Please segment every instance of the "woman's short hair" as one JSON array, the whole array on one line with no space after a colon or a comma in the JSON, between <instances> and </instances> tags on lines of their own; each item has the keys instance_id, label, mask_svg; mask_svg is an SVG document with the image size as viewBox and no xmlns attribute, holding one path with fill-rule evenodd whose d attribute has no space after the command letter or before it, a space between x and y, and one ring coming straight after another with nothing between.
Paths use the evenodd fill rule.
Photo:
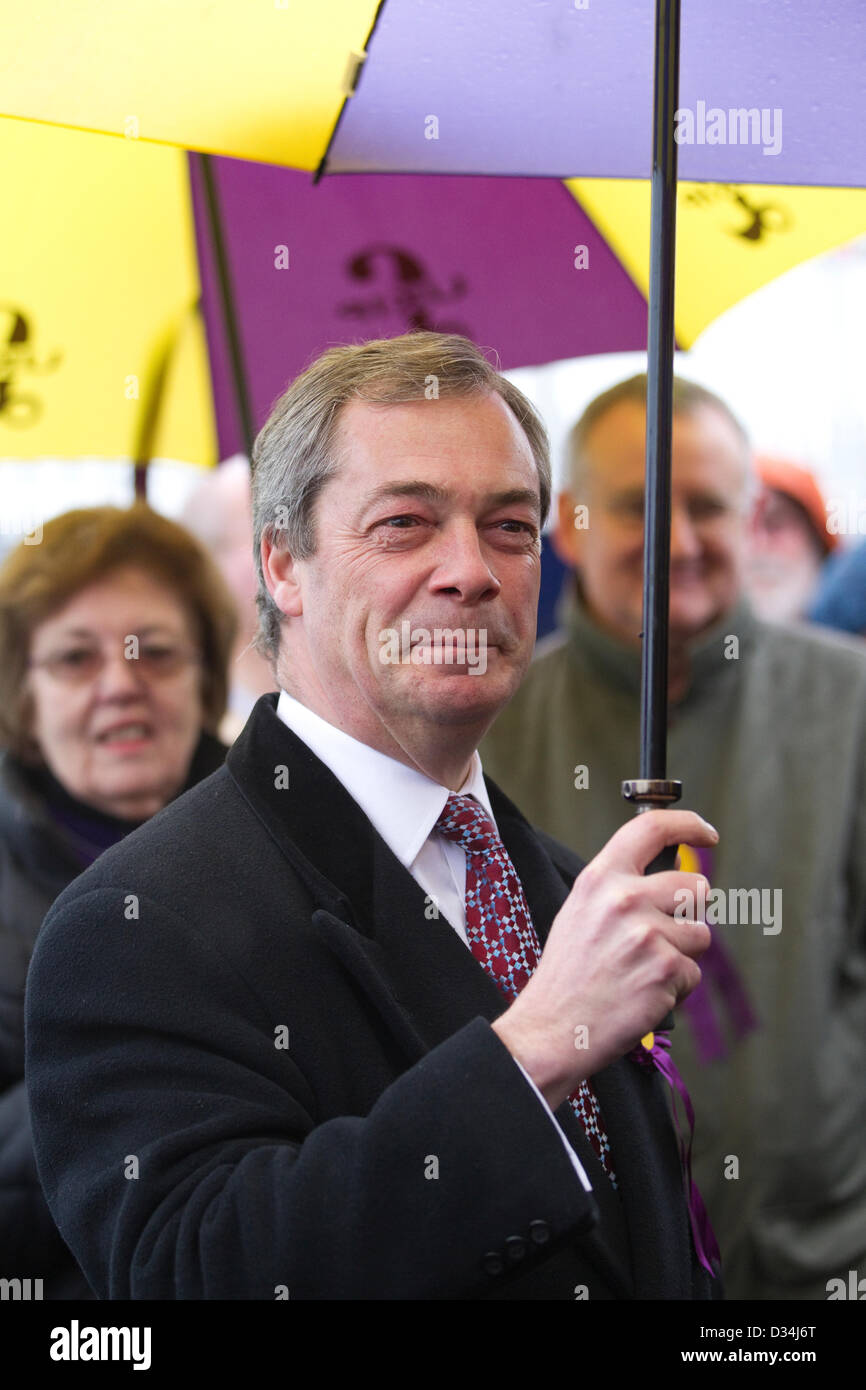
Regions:
<instances>
[{"instance_id":1,"label":"woman's short hair","mask_svg":"<svg viewBox=\"0 0 866 1390\"><path fill-rule=\"evenodd\" d=\"M204 728L215 733L225 711L228 689L228 663L238 627L233 602L219 571L202 546L182 527L141 503L126 509L110 506L72 510L44 524L40 544L20 543L5 559L0 569L0 745L31 762L39 756L30 732L31 706L26 678L32 634L43 621L60 610L77 593L115 571L131 567L139 568L174 593L195 624L202 655L202 699Z\"/></svg>"},{"instance_id":2,"label":"woman's short hair","mask_svg":"<svg viewBox=\"0 0 866 1390\"><path fill-rule=\"evenodd\" d=\"M352 399L375 404L398 404L443 398L464 398L493 392L504 400L526 436L538 471L542 526L546 520L551 500L551 470L549 444L544 424L527 397L495 368L480 349L464 336L424 331L328 349L294 380L277 401L253 448L253 523L258 582L259 630L255 645L273 661L278 653L282 615L265 586L261 558L261 541L278 539L298 559L306 559L316 551L312 509L322 486L340 467L336 435L341 409Z\"/></svg>"}]
</instances>

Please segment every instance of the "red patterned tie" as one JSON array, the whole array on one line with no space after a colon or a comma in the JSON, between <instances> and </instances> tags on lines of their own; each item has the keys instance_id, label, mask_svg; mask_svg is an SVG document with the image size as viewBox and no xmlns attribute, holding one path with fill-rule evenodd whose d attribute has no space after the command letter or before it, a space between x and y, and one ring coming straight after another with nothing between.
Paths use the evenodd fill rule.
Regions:
<instances>
[{"instance_id":1,"label":"red patterned tie","mask_svg":"<svg viewBox=\"0 0 866 1390\"><path fill-rule=\"evenodd\" d=\"M441 834L464 849L466 857L465 903L466 932L472 954L505 995L513 1000L527 982L540 959L540 948L519 878L493 823L479 803L471 797L452 793L435 826ZM605 1132L598 1099L588 1079L568 1099L613 1186L617 1187L608 1137Z\"/></svg>"}]
</instances>

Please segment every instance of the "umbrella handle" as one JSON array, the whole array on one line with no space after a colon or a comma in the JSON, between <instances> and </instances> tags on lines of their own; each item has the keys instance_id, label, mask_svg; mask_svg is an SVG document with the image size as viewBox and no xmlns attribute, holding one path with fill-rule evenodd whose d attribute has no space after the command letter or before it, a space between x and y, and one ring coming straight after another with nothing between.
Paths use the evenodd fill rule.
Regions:
<instances>
[{"instance_id":1,"label":"umbrella handle","mask_svg":"<svg viewBox=\"0 0 866 1390\"><path fill-rule=\"evenodd\" d=\"M622 782L622 796L634 806L637 814L650 810L669 806L679 800L682 794L682 783L676 780L656 779L636 779ZM677 846L666 846L645 868L646 875L674 869L677 853ZM673 1030L675 1024L674 1013L670 1011L654 1030L658 1032Z\"/></svg>"},{"instance_id":2,"label":"umbrella handle","mask_svg":"<svg viewBox=\"0 0 866 1390\"><path fill-rule=\"evenodd\" d=\"M673 846L666 846L647 866L645 870L645 874L652 874L671 870L675 869L677 854L677 847Z\"/></svg>"}]
</instances>

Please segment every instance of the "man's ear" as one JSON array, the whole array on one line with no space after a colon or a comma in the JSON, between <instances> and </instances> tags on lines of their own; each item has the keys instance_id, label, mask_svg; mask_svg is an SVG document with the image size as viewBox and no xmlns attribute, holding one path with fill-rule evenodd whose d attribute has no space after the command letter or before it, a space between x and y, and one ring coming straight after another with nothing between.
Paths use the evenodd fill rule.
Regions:
<instances>
[{"instance_id":1,"label":"man's ear","mask_svg":"<svg viewBox=\"0 0 866 1390\"><path fill-rule=\"evenodd\" d=\"M582 547L581 543L583 530L580 525L581 518L580 513L583 509L579 508L572 493L567 490L559 494L557 501L557 520L550 534L551 544L558 558L571 570L576 569L580 563Z\"/></svg>"},{"instance_id":2,"label":"man's ear","mask_svg":"<svg viewBox=\"0 0 866 1390\"><path fill-rule=\"evenodd\" d=\"M261 540L261 555L263 574L266 587L278 609L287 617L297 617L303 613L302 593L298 565L294 557L288 549L277 545L271 538L266 535Z\"/></svg>"}]
</instances>

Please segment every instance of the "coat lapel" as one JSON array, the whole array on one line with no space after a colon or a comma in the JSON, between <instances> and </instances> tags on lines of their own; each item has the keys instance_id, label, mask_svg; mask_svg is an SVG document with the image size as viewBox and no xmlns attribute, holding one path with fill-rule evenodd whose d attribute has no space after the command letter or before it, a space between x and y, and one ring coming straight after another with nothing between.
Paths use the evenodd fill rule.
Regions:
<instances>
[{"instance_id":1,"label":"coat lapel","mask_svg":"<svg viewBox=\"0 0 866 1390\"><path fill-rule=\"evenodd\" d=\"M414 1038L412 1062L478 1015L493 1020L505 1006L498 992L444 917L435 918L424 894L337 778L275 714L276 696L264 696L258 702L244 730L228 755L227 765L239 789L308 886L319 907L317 918L329 941L349 964L365 973L365 988L383 987L406 1016L403 1039Z\"/></svg>"}]
</instances>

